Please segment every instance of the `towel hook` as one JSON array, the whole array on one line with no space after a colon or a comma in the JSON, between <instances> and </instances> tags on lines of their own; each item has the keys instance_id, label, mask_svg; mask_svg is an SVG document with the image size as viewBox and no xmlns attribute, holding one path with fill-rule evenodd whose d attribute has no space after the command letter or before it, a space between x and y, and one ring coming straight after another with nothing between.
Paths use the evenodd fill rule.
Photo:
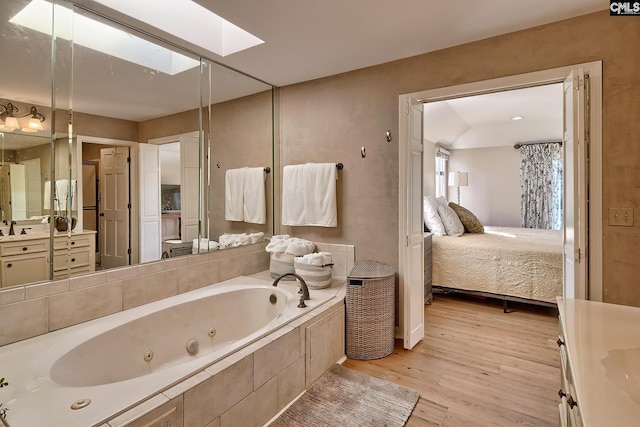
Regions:
<instances>
[{"instance_id":1,"label":"towel hook","mask_svg":"<svg viewBox=\"0 0 640 427\"><path fill-rule=\"evenodd\" d=\"M392 140L391 132L392 131L388 130L386 132L386 138L387 142L391 142Z\"/></svg>"},{"instance_id":2,"label":"towel hook","mask_svg":"<svg viewBox=\"0 0 640 427\"><path fill-rule=\"evenodd\" d=\"M366 150L364 146L362 147L361 148L361 157L364 158L366 157Z\"/></svg>"},{"instance_id":3,"label":"towel hook","mask_svg":"<svg viewBox=\"0 0 640 427\"><path fill-rule=\"evenodd\" d=\"M217 168L221 168L221 162L219 159L216 164Z\"/></svg>"}]
</instances>

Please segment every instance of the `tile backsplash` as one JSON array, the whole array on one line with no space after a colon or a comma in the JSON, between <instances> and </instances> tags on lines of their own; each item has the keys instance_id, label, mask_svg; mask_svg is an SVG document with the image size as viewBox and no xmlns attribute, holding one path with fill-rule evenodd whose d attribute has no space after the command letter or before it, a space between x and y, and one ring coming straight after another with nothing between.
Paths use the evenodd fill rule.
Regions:
<instances>
[{"instance_id":1,"label":"tile backsplash","mask_svg":"<svg viewBox=\"0 0 640 427\"><path fill-rule=\"evenodd\" d=\"M77 324L242 275L247 275L269 270L269 255L265 250L266 242L257 244L227 249L203 254L172 258L152 263L97 272L81 276L8 289L0 291L0 326L0 346ZM334 278L346 278L355 263L355 249L353 245L316 243L317 251L332 252Z\"/></svg>"}]
</instances>

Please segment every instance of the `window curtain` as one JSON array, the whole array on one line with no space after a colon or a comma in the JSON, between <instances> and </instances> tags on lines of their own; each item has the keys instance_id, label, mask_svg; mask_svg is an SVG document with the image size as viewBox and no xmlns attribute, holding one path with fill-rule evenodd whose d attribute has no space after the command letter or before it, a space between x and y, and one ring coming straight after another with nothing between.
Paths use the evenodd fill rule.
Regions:
<instances>
[{"instance_id":1,"label":"window curtain","mask_svg":"<svg viewBox=\"0 0 640 427\"><path fill-rule=\"evenodd\" d=\"M562 180L563 168L561 148L561 143L544 143L540 144L521 145L520 183L521 187L521 227L526 228L551 229L562 230Z\"/></svg>"}]
</instances>

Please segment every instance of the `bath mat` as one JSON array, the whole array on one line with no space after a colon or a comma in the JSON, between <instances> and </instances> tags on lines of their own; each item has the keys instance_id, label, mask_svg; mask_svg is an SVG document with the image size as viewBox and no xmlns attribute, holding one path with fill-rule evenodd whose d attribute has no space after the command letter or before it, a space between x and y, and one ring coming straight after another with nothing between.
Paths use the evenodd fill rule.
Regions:
<instances>
[{"instance_id":1,"label":"bath mat","mask_svg":"<svg viewBox=\"0 0 640 427\"><path fill-rule=\"evenodd\" d=\"M404 426L419 398L419 394L415 391L397 385L353 370L339 365L335 365L307 390L307 391L270 425L270 427L359 427L370 426L381 427Z\"/></svg>"}]
</instances>

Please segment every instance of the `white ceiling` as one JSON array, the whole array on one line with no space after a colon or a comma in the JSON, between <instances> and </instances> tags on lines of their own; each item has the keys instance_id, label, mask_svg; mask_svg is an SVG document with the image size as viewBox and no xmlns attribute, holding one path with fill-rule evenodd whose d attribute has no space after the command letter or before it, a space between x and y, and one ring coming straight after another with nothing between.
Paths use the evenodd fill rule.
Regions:
<instances>
[{"instance_id":1,"label":"white ceiling","mask_svg":"<svg viewBox=\"0 0 640 427\"><path fill-rule=\"evenodd\" d=\"M265 43L223 58L138 21L109 10L91 0L73 0L74 2L150 33L273 85L284 86L362 68L456 45L605 9L607 5L601 0L485 0L481 2L469 0L321 0L276 0L266 1L244 0L194 0L205 7L262 39ZM162 82L169 79L154 72L128 72L134 65L111 58L106 60L88 50L77 47L74 56L74 94L83 93L73 99L73 108L77 111L139 121L187 110L198 105L199 99L191 87L196 80L190 71L173 76L169 88ZM43 37L35 33L19 33L6 22L25 0L3 0L0 6L0 58L7 59L0 82L0 97L50 106L50 81L46 78L47 68L28 66L36 60L43 61L50 51L44 43L40 49L26 49L14 39L30 43ZM216 71L224 83L216 83L214 90L216 102L265 90L266 86L221 69ZM190 84L189 90L183 90L184 84ZM64 107L64 100L59 100L58 105Z\"/></svg>"},{"instance_id":2,"label":"white ceiling","mask_svg":"<svg viewBox=\"0 0 640 427\"><path fill-rule=\"evenodd\" d=\"M479 95L424 104L424 139L450 149L459 149L488 147L511 146L518 142L526 142L562 139L563 95L562 84L554 84L515 90ZM522 116L521 120L511 120L516 116Z\"/></svg>"}]
</instances>

